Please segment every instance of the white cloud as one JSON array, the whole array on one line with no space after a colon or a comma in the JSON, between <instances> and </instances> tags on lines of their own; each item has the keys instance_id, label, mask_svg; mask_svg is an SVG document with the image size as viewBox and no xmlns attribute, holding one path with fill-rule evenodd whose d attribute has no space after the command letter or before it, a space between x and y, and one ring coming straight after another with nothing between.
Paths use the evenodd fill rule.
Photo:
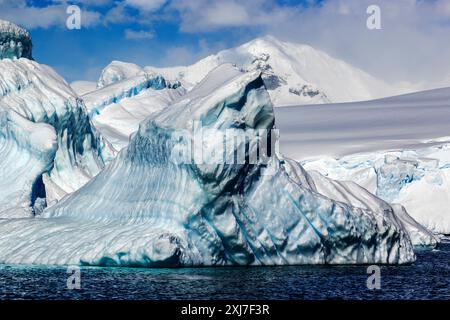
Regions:
<instances>
[{"instance_id":1,"label":"white cloud","mask_svg":"<svg viewBox=\"0 0 450 320\"><path fill-rule=\"evenodd\" d=\"M392 81L429 82L431 87L438 85L442 79L448 79L441 85L450 85L450 44L448 40L450 32L450 0L434 0L430 1L412 0L326 0L319 6L303 7L299 5L283 5L271 0L249 0L245 1L231 0L212 1L208 0L173 0L170 7L178 12L180 17L180 28L183 32L194 33L212 32L231 27L242 29L253 27L259 28L261 34L269 33L285 40L309 44L359 67L380 78ZM377 4L381 7L382 30L368 30L366 26L367 14L367 6Z\"/></svg>"},{"instance_id":2,"label":"white cloud","mask_svg":"<svg viewBox=\"0 0 450 320\"><path fill-rule=\"evenodd\" d=\"M448 38L450 31L450 0L324 0L320 6L303 7L292 1L257 0L78 0L83 7L82 24L86 27L102 24L111 24L134 23L133 30L124 31L127 39L150 39L154 32L144 31L152 28L154 21L165 19L178 24L181 32L200 34L234 28L237 33L244 34L251 28L251 33L272 34L281 39L309 44L359 67L380 78L392 81L405 81L450 84L450 42ZM32 7L24 0L0 0L0 18L13 21L28 28L59 26L64 27L67 16L65 9L66 0L56 0L46 7ZM173 60L181 63L192 60L204 53L198 46L179 47L175 46L167 52ZM370 30L366 29L367 7L373 4L381 6L382 30ZM110 10L102 15L95 11L102 7ZM224 38L227 43L233 42L225 34ZM130 15L136 10L140 13L136 16ZM310 5L315 0L307 0ZM447 79L445 83L441 79Z\"/></svg>"},{"instance_id":3,"label":"white cloud","mask_svg":"<svg viewBox=\"0 0 450 320\"><path fill-rule=\"evenodd\" d=\"M141 30L137 31L129 29L125 30L125 38L129 40L137 40L150 39L154 38L155 35L153 31Z\"/></svg>"},{"instance_id":4,"label":"white cloud","mask_svg":"<svg viewBox=\"0 0 450 320\"><path fill-rule=\"evenodd\" d=\"M130 6L141 10L147 12L155 11L159 9L166 3L167 3L167 0L125 0L125 3Z\"/></svg>"},{"instance_id":5,"label":"white cloud","mask_svg":"<svg viewBox=\"0 0 450 320\"><path fill-rule=\"evenodd\" d=\"M116 24L132 22L135 19L127 13L125 9L125 4L123 3L117 3L115 6L108 10L104 16L103 21L107 24Z\"/></svg>"},{"instance_id":6,"label":"white cloud","mask_svg":"<svg viewBox=\"0 0 450 320\"><path fill-rule=\"evenodd\" d=\"M448 39L450 32L450 13L448 0L423 1L419 0L333 0L324 2L322 7L298 11L293 19L287 19L282 23L272 23L267 25L265 31L287 40L308 43L361 68L378 77L389 81L438 82L450 74L450 43ZM366 10L368 6L375 3L381 7L382 30L368 30L366 26L367 15Z\"/></svg>"},{"instance_id":7,"label":"white cloud","mask_svg":"<svg viewBox=\"0 0 450 320\"><path fill-rule=\"evenodd\" d=\"M224 43L220 42L210 43L204 39L199 39L197 46L178 46L170 47L165 51L163 65L168 66L168 65L173 66L188 65L192 64L205 57L211 54L214 54L221 50L228 48Z\"/></svg>"},{"instance_id":8,"label":"white cloud","mask_svg":"<svg viewBox=\"0 0 450 320\"><path fill-rule=\"evenodd\" d=\"M203 32L214 31L221 28L226 27L265 26L279 23L295 16L299 9L299 6L287 6L279 5L273 0L249 0L245 1L231 0L212 1L206 0L192 0L188 1L180 0L173 0L171 4L171 8L179 12L181 20L181 30L187 32Z\"/></svg>"},{"instance_id":9,"label":"white cloud","mask_svg":"<svg viewBox=\"0 0 450 320\"><path fill-rule=\"evenodd\" d=\"M28 6L25 0L14 1L12 0L0 0L1 11L0 12L0 18L6 20L11 21L28 29L39 28L47 28L55 26L65 27L68 14L66 13L67 5L58 0L58 3L43 7ZM81 19L82 27L90 27L99 24L101 20L101 16L98 12L87 10L82 10L81 15Z\"/></svg>"}]
</instances>

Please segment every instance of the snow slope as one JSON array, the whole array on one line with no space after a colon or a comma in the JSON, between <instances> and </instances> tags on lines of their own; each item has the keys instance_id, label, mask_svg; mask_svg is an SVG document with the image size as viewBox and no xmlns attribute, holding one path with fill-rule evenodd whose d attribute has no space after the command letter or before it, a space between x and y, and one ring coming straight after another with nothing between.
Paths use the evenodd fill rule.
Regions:
<instances>
[{"instance_id":1,"label":"snow slope","mask_svg":"<svg viewBox=\"0 0 450 320\"><path fill-rule=\"evenodd\" d=\"M97 88L97 84L96 82L88 81L75 81L71 83L70 82L70 86L73 90L78 96L81 96L96 90Z\"/></svg>"},{"instance_id":2,"label":"snow slope","mask_svg":"<svg viewBox=\"0 0 450 320\"><path fill-rule=\"evenodd\" d=\"M146 72L138 66L114 61L104 69L98 84L98 89L92 90L81 96L85 104L94 125L105 138L113 145L116 150L120 150L128 144L130 135L137 131L140 122L144 121L147 117L165 108L175 100L183 95L186 91L176 82L172 83L168 81L160 75L152 72Z\"/></svg>"},{"instance_id":3,"label":"snow slope","mask_svg":"<svg viewBox=\"0 0 450 320\"><path fill-rule=\"evenodd\" d=\"M142 68L136 64L114 61L104 68L97 84L97 90L93 90L93 83L77 82L73 84L82 97L89 110L95 113L93 120L94 124L107 139L119 150L126 146L130 135L136 131L139 123L152 113L160 111L196 85L212 70L221 64L231 62L246 71L262 71L264 81L272 100L276 106L295 104L303 104L363 100L392 94L404 89L394 89L361 71L308 46L278 41L272 36L256 39L237 48L222 51L187 67L160 68L148 67ZM148 86L146 78L159 77L167 83L167 89L163 86Z\"/></svg>"},{"instance_id":4,"label":"snow slope","mask_svg":"<svg viewBox=\"0 0 450 320\"><path fill-rule=\"evenodd\" d=\"M209 74L206 79L174 104L144 121L127 147L121 151L116 159L86 185L44 212L41 218L18 221L12 220L0 221L0 263L82 264L93 265L148 266L153 267L216 265L335 264L362 263L409 263L415 260L410 239L404 225L395 215L393 209L386 204L386 210L379 210L382 202L369 208L357 207L343 201L336 201L318 192L315 182L298 163L276 154L252 164L246 162L225 164L217 161L216 151L221 149L223 135L227 129L250 138L223 150L227 159L244 146L249 155L254 153L262 137L252 135L253 129L272 130L275 121L271 102L258 72L242 73L229 65L222 65ZM204 125L203 162L191 161L178 162L179 156L190 154L191 134L198 134L198 120ZM224 136L228 143L235 138Z\"/></svg>"},{"instance_id":5,"label":"snow slope","mask_svg":"<svg viewBox=\"0 0 450 320\"><path fill-rule=\"evenodd\" d=\"M433 144L428 140L444 137L450 137L450 92L450 88L444 88L382 99L360 103L352 103L300 106L275 109L277 124L283 137L281 149L284 153L296 159L316 158L326 156L341 156L353 153L384 150L389 149L402 149Z\"/></svg>"},{"instance_id":6,"label":"snow slope","mask_svg":"<svg viewBox=\"0 0 450 320\"><path fill-rule=\"evenodd\" d=\"M214 55L209 56L190 66L166 68L145 67L145 70L153 71L173 81L178 80L188 90L198 83L214 68L223 63L232 63L247 71L258 70L263 72L263 78L272 100L275 106L337 102L361 101L390 96L404 92L403 88L389 85L342 61L333 58L324 53L309 46L305 45L280 41L271 36L261 37L235 48L222 51Z\"/></svg>"},{"instance_id":7,"label":"snow slope","mask_svg":"<svg viewBox=\"0 0 450 320\"><path fill-rule=\"evenodd\" d=\"M450 87L361 103L335 104L316 106L303 106L275 109L277 124L282 136L281 151L296 159L301 159L307 170L316 170L333 179L354 181L379 197L391 203L399 203L405 207L410 215L421 224L436 233L450 234L450 175Z\"/></svg>"}]
</instances>

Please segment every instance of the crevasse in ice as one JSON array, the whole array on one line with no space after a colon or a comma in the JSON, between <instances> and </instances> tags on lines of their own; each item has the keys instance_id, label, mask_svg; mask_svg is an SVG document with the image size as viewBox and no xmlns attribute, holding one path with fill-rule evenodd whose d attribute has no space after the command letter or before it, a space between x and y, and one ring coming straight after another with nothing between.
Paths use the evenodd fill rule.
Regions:
<instances>
[{"instance_id":1,"label":"crevasse in ice","mask_svg":"<svg viewBox=\"0 0 450 320\"><path fill-rule=\"evenodd\" d=\"M107 265L134 266L267 265L296 264L408 263L415 259L410 239L402 224L392 212L358 207L331 199L319 193L314 181L298 163L274 153L266 162L234 164L215 163L206 158L202 165L194 161L181 163L173 161L173 150L183 150L189 143L176 134L181 131L193 133L197 130L195 123L201 122L204 130L212 129L223 130L232 128L244 134L248 131L274 128L273 108L261 77L257 72L243 74L230 65L222 65L209 74L200 84L176 103L142 123L128 146L102 171L84 186L44 212L40 218L31 219L26 222L10 220L0 223L0 233L9 230L0 240L0 262L21 263ZM211 135L205 142L209 150L220 149L223 141ZM257 142L255 138L239 142L246 146L247 153L256 148ZM237 149L224 149L227 157L235 153ZM26 242L18 248L16 243L26 238Z\"/></svg>"}]
</instances>

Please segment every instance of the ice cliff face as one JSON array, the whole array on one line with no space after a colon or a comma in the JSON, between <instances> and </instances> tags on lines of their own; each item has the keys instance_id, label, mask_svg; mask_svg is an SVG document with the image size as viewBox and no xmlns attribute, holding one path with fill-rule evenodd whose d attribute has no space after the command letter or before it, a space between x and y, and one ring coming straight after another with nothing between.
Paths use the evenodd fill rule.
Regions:
<instances>
[{"instance_id":1,"label":"ice cliff face","mask_svg":"<svg viewBox=\"0 0 450 320\"><path fill-rule=\"evenodd\" d=\"M15 59L22 58L32 59L32 42L30 37L27 31L10 22L0 20L0 59L6 58Z\"/></svg>"},{"instance_id":2,"label":"ice cliff face","mask_svg":"<svg viewBox=\"0 0 450 320\"><path fill-rule=\"evenodd\" d=\"M33 212L41 212L45 206L43 202L45 195L43 188L42 175L51 169L57 147L56 138L56 133L53 127L42 123L34 123L21 116L14 111L5 108L0 105L0 193L0 218L23 217L30 217Z\"/></svg>"},{"instance_id":3,"label":"ice cliff face","mask_svg":"<svg viewBox=\"0 0 450 320\"><path fill-rule=\"evenodd\" d=\"M246 135L257 130L273 130L275 121L271 103L259 72L243 74L228 64L216 69L199 85L176 103L145 121L119 156L86 185L43 213L42 218L30 219L24 228L24 222L10 220L0 223L0 233L9 230L0 240L1 262L18 263L71 264L137 266L261 265L298 264L393 263L408 263L414 260L411 242L403 226L390 212L374 211L331 199L319 193L314 181L299 164L275 153L275 147L268 148L274 153L265 161L225 164L216 161L213 150L223 150L227 159L233 159L239 147L245 146L247 158L262 140L250 134L249 139L233 144L234 148L222 148L224 141L208 131L219 132L230 129ZM201 146L210 152L203 152L203 162L191 161L182 162L174 161L174 155L189 154L190 134L198 134L198 121L202 122L206 138ZM17 240L27 238L26 244L17 249Z\"/></svg>"},{"instance_id":4,"label":"ice cliff face","mask_svg":"<svg viewBox=\"0 0 450 320\"><path fill-rule=\"evenodd\" d=\"M79 188L102 169L105 161L112 157L108 147L92 126L84 105L63 79L50 68L25 58L13 59L5 58L0 61L0 109L3 114L1 124L2 133L1 138L4 152L0 154L3 187L0 193L0 203L6 204L0 207L0 214L10 215L14 208L18 208L17 212L38 213L48 204L54 203L65 195Z\"/></svg>"}]
</instances>

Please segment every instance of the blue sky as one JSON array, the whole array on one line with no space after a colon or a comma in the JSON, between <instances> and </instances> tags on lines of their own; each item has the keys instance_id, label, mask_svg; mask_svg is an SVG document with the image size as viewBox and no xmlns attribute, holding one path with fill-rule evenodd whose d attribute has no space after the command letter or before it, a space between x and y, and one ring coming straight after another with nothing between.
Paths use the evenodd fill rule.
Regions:
<instances>
[{"instance_id":1,"label":"blue sky","mask_svg":"<svg viewBox=\"0 0 450 320\"><path fill-rule=\"evenodd\" d=\"M210 1L197 0L181 1L149 0L95 0L63 1L41 0L18 1L0 0L0 18L11 20L27 28L32 36L34 45L33 55L36 60L52 66L69 81L84 79L93 80L97 79L102 68L114 59L133 62L143 65L168 66L192 63L201 58L217 51L240 44L266 33L266 20L271 18L260 16L261 22L244 22L248 9L242 10L243 14L239 17L240 6L234 1L219 2L217 7L212 6ZM272 10L301 10L315 4L312 0L288 0L266 1L253 0L248 2L247 9L252 5L261 15ZM68 16L65 10L70 3L81 7L81 30L70 30L64 25ZM209 7L209 15L213 17L210 22L207 17L197 17L196 9ZM196 21L199 25L194 25L191 21Z\"/></svg>"},{"instance_id":2,"label":"blue sky","mask_svg":"<svg viewBox=\"0 0 450 320\"><path fill-rule=\"evenodd\" d=\"M69 81L80 80L96 80L104 66L113 60L121 60L144 65L169 66L192 63L207 55L245 42L262 35L271 34L283 40L309 44L334 56L344 60L380 78L390 81L408 81L413 82L450 80L450 43L447 38L450 33L450 1L446 0L224 0L81 0L77 1L57 0L0 0L0 19L12 21L28 29L32 36L34 45L34 57L37 61L52 66ZM367 8L371 4L378 4L382 10L382 30L371 31L366 28ZM65 9L73 3L82 9L82 24L80 30L68 30L65 25L68 15Z\"/></svg>"}]
</instances>

